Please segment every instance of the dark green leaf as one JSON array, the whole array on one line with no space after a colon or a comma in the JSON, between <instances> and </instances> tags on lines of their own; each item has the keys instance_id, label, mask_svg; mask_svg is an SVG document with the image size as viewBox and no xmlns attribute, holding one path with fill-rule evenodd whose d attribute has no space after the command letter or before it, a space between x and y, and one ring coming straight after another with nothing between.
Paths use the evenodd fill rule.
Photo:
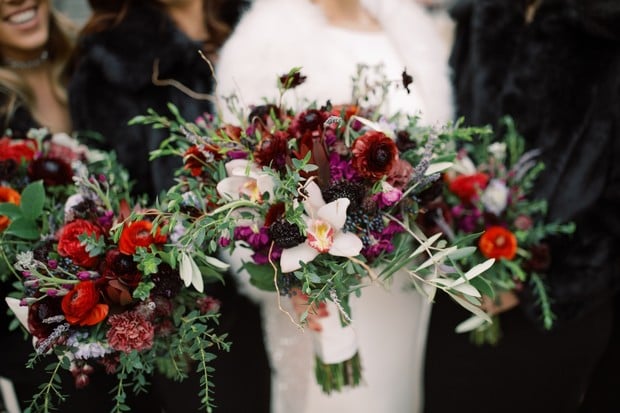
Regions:
<instances>
[{"instance_id":1,"label":"dark green leaf","mask_svg":"<svg viewBox=\"0 0 620 413\"><path fill-rule=\"evenodd\" d=\"M42 181L37 181L26 186L22 192L20 206L22 213L24 217L33 220L42 215L45 198L45 192Z\"/></svg>"}]
</instances>

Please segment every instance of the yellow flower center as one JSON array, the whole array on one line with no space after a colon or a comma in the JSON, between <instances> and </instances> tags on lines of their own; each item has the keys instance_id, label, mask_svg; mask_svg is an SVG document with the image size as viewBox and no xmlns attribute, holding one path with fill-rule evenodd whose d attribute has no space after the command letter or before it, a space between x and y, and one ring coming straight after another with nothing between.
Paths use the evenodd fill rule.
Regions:
<instances>
[{"instance_id":1,"label":"yellow flower center","mask_svg":"<svg viewBox=\"0 0 620 413\"><path fill-rule=\"evenodd\" d=\"M243 189L242 192L249 197L251 201L259 203L262 202L262 195L259 190L258 185L256 180L250 180L243 185Z\"/></svg>"},{"instance_id":2,"label":"yellow flower center","mask_svg":"<svg viewBox=\"0 0 620 413\"><path fill-rule=\"evenodd\" d=\"M324 221L319 220L315 220L311 227L308 230L307 240L309 245L321 253L325 253L329 251L333 243L334 235L334 230L330 224Z\"/></svg>"}]
</instances>

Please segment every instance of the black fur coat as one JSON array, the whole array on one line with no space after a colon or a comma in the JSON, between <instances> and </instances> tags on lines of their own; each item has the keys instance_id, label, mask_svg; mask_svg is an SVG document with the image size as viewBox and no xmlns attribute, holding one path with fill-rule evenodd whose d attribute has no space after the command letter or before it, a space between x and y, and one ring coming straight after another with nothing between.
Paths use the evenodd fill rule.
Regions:
<instances>
[{"instance_id":1,"label":"black fur coat","mask_svg":"<svg viewBox=\"0 0 620 413\"><path fill-rule=\"evenodd\" d=\"M71 79L69 89L70 111L75 130L79 132L95 132L101 135L104 148L116 150L120 162L129 170L131 177L135 182L134 192L138 194L147 193L153 196L170 187L173 182L172 170L180 166L177 157L162 158L152 162L148 161L150 151L157 149L167 134L165 130L155 130L150 126L128 126L129 120L138 115L146 114L149 107L162 114L169 114L166 106L169 102L177 105L185 118L193 121L196 117L212 110L211 102L191 98L173 86L156 86L152 81L154 62L159 61L159 79L172 79L199 93L210 93L214 84L211 69L198 53L202 45L190 39L176 27L170 18L153 6L134 5L121 23L109 30L84 37L79 44L79 52L75 70Z\"/></svg>"},{"instance_id":2,"label":"black fur coat","mask_svg":"<svg viewBox=\"0 0 620 413\"><path fill-rule=\"evenodd\" d=\"M538 182L537 195L548 200L550 220L574 221L578 228L572 237L552 240L552 263L547 279L554 302L554 309L561 321L578 317L609 297L618 286L620 275L620 2L609 0L544 0L529 24L525 22L525 1L505 0L476 0L461 2L452 12L457 24L456 41L451 59L456 90L457 111L470 124L495 124L502 115L511 115L530 146L542 148L546 168ZM536 319L536 307L526 292L523 297L525 309Z\"/></svg>"}]
</instances>

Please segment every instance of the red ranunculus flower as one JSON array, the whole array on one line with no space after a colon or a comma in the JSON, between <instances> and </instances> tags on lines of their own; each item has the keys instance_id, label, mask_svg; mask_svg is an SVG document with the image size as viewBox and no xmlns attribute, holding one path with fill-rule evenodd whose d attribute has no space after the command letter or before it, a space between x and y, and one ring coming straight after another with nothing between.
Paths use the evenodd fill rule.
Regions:
<instances>
[{"instance_id":1,"label":"red ranunculus flower","mask_svg":"<svg viewBox=\"0 0 620 413\"><path fill-rule=\"evenodd\" d=\"M512 232L505 228L500 226L492 226L487 228L480 238L479 243L479 247L482 254L487 258L496 258L494 259L504 258L508 260L512 260L515 257L517 249L517 241L516 237Z\"/></svg>"},{"instance_id":2,"label":"red ranunculus flower","mask_svg":"<svg viewBox=\"0 0 620 413\"><path fill-rule=\"evenodd\" d=\"M84 245L82 245L78 237L83 234L94 235L98 238L102 236L102 230L94 224L86 220L78 219L67 223L61 230L59 237L58 245L57 249L59 254L64 257L68 257L72 260L74 264L86 268L93 268L99 260L99 256L90 256Z\"/></svg>"},{"instance_id":3,"label":"red ranunculus flower","mask_svg":"<svg viewBox=\"0 0 620 413\"><path fill-rule=\"evenodd\" d=\"M468 204L478 197L479 193L485 189L489 181L489 175L482 173L477 173L469 175L460 175L456 177L449 182L449 189L461 199L461 201Z\"/></svg>"},{"instance_id":4,"label":"red ranunculus flower","mask_svg":"<svg viewBox=\"0 0 620 413\"><path fill-rule=\"evenodd\" d=\"M0 203L11 203L19 206L21 199L21 195L16 191L11 188L7 187L0 186ZM0 215L0 232L6 229L10 222L9 218L6 216Z\"/></svg>"},{"instance_id":5,"label":"red ranunculus flower","mask_svg":"<svg viewBox=\"0 0 620 413\"><path fill-rule=\"evenodd\" d=\"M378 131L368 131L354 141L352 148L353 157L352 160L352 165L357 172L363 177L374 180L379 180L390 172L398 159L398 150L394 141L383 133Z\"/></svg>"},{"instance_id":6,"label":"red ranunculus flower","mask_svg":"<svg viewBox=\"0 0 620 413\"><path fill-rule=\"evenodd\" d=\"M7 137L0 138L0 160L6 160L10 159L19 163L23 161L30 161L34 158L37 148L36 140L13 140Z\"/></svg>"},{"instance_id":7,"label":"red ranunculus flower","mask_svg":"<svg viewBox=\"0 0 620 413\"><path fill-rule=\"evenodd\" d=\"M152 244L162 244L166 242L167 238L165 235L161 235L158 227L154 235L152 233L152 222L145 220L126 223L120 236L119 245L120 252L129 255L134 255L138 247L148 247Z\"/></svg>"},{"instance_id":8,"label":"red ranunculus flower","mask_svg":"<svg viewBox=\"0 0 620 413\"><path fill-rule=\"evenodd\" d=\"M91 326L97 324L107 317L109 309L108 305L99 303L100 297L99 291L96 287L94 281L83 281L75 285L73 289L66 295L62 299L61 307L67 321L71 324L76 324L82 326Z\"/></svg>"},{"instance_id":9,"label":"red ranunculus flower","mask_svg":"<svg viewBox=\"0 0 620 413\"><path fill-rule=\"evenodd\" d=\"M62 159L47 157L42 157L32 161L28 167L28 176L33 180L42 180L46 186L50 186L67 185L72 183L73 172L70 165Z\"/></svg>"}]
</instances>

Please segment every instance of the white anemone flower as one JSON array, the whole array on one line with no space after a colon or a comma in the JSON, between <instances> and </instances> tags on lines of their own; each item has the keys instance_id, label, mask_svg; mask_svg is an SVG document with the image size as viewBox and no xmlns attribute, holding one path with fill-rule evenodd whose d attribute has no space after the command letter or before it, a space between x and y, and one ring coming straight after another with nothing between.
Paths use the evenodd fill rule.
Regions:
<instances>
[{"instance_id":1,"label":"white anemone flower","mask_svg":"<svg viewBox=\"0 0 620 413\"><path fill-rule=\"evenodd\" d=\"M301 263L309 263L321 253L328 253L334 256L351 257L358 255L363 247L362 240L355 234L342 231L346 220L346 212L350 202L347 198L340 198L329 203L325 203L319 188L313 181L305 186L308 196L304 203L304 207L307 214L304 218L307 228L307 236L306 241L294 247L283 249L280 260L281 272L291 272L301 268Z\"/></svg>"},{"instance_id":2,"label":"white anemone flower","mask_svg":"<svg viewBox=\"0 0 620 413\"><path fill-rule=\"evenodd\" d=\"M496 179L492 179L481 196L481 201L486 209L497 216L499 216L505 209L508 202L509 190L505 184L501 181Z\"/></svg>"},{"instance_id":3,"label":"white anemone flower","mask_svg":"<svg viewBox=\"0 0 620 413\"><path fill-rule=\"evenodd\" d=\"M243 194L251 200L257 202L262 202L262 197L265 192L269 193L270 199L273 199L273 194L274 182L272 176L260 170L257 165L246 159L236 159L226 163L225 166L228 176L220 181L216 187L219 194L223 197L230 200L239 200Z\"/></svg>"}]
</instances>

